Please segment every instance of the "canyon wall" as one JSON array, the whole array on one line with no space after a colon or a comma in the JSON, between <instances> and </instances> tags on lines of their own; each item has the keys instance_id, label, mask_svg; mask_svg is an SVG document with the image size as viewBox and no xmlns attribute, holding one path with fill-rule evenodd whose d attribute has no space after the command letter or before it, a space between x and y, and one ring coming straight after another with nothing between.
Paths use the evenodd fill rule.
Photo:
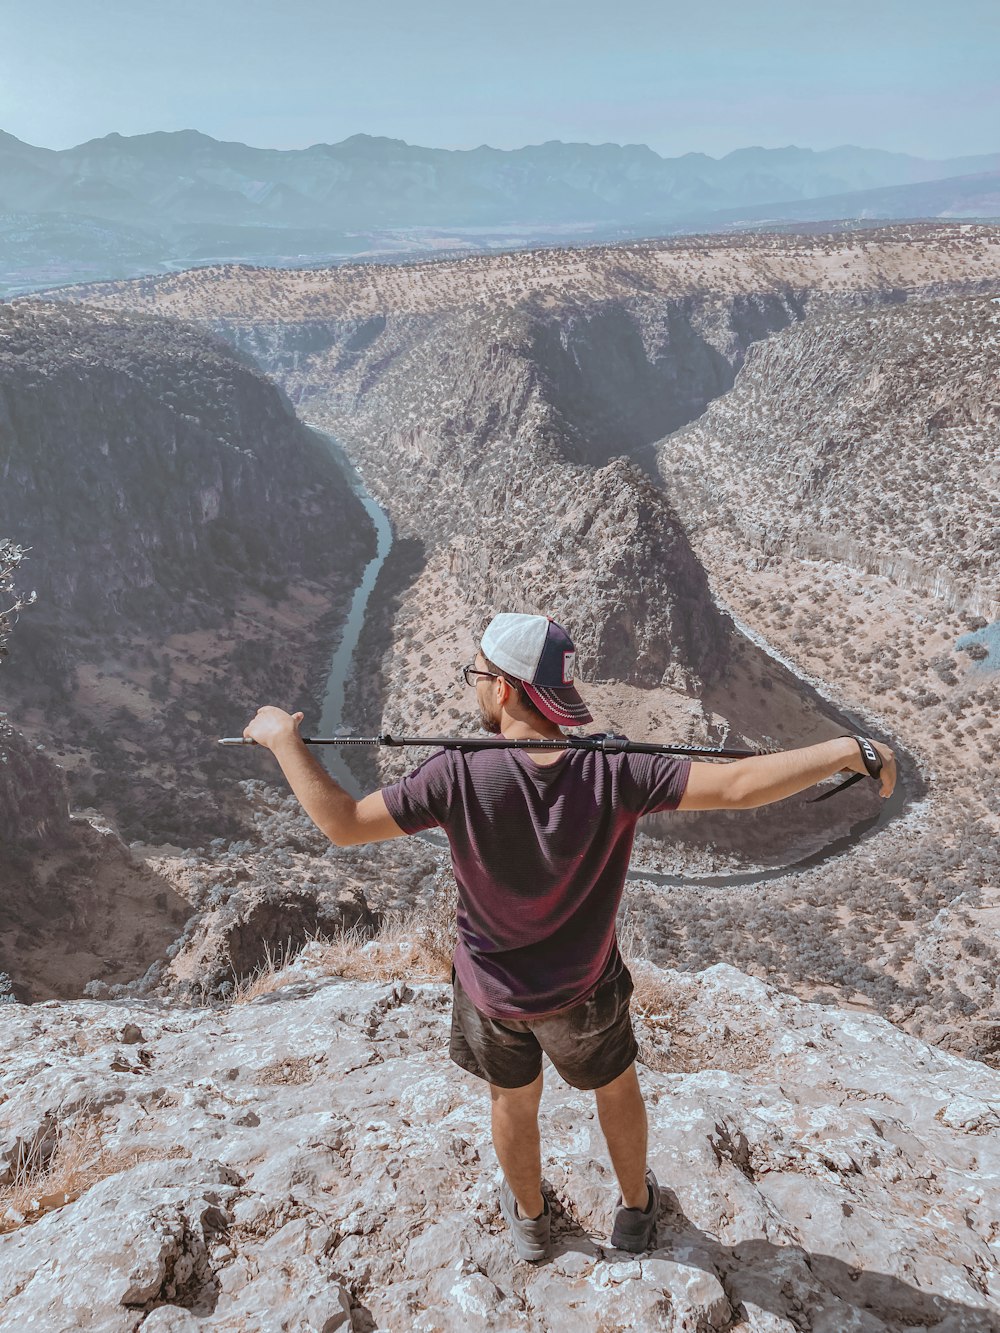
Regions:
<instances>
[{"instance_id":1,"label":"canyon wall","mask_svg":"<svg viewBox=\"0 0 1000 1333\"><path fill-rule=\"evenodd\" d=\"M732 391L712 404L699 420L663 441L658 448L660 472L684 514L687 530L706 539L732 533L764 563L779 554L839 563L892 578L896 582L993 620L999 616L1000 513L996 500L1000 479L995 448L1000 419L995 387L1000 365L1000 303L994 298L962 297L914 302L852 314L814 318L752 348Z\"/></svg>"},{"instance_id":2,"label":"canyon wall","mask_svg":"<svg viewBox=\"0 0 1000 1333\"><path fill-rule=\"evenodd\" d=\"M4 668L5 703L20 726L64 762L74 802L99 806L118 818L128 836L189 842L238 825L238 805L213 778L220 764L213 738L245 723L247 712L278 688L315 701L323 666L361 568L375 550L372 527L327 450L298 420L271 382L206 333L158 319L27 303L0 308L0 532L31 551L20 573L37 589L38 603L20 621L16 652Z\"/></svg>"},{"instance_id":3,"label":"canyon wall","mask_svg":"<svg viewBox=\"0 0 1000 1333\"><path fill-rule=\"evenodd\" d=\"M63 775L39 746L8 724L0 724L0 862L8 864L13 856L66 845L72 840L69 816L69 796Z\"/></svg>"}]
</instances>

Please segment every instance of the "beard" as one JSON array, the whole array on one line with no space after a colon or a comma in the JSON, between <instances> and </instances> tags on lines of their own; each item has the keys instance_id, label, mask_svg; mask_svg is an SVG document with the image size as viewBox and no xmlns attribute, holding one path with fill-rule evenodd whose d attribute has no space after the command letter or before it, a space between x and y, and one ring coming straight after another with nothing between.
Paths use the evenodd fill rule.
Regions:
<instances>
[{"instance_id":1,"label":"beard","mask_svg":"<svg viewBox=\"0 0 1000 1333\"><path fill-rule=\"evenodd\" d=\"M480 724L483 730L492 735L499 735L501 731L500 722L499 718L491 718L481 706L480 708Z\"/></svg>"}]
</instances>

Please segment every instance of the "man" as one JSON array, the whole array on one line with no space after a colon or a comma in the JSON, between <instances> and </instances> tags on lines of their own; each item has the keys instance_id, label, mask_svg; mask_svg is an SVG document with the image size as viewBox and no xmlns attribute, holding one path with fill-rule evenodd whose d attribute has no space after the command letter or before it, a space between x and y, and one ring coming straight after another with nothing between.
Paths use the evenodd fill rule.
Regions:
<instances>
[{"instance_id":1,"label":"man","mask_svg":"<svg viewBox=\"0 0 1000 1333\"><path fill-rule=\"evenodd\" d=\"M851 737L722 765L667 756L593 750L440 750L403 780L356 801L312 757L297 731L303 716L264 706L243 733L272 750L299 802L321 830L340 846L374 842L441 826L449 838L458 894L450 1055L458 1065L490 1084L493 1137L502 1173L500 1204L520 1258L537 1262L549 1253L549 1204L542 1195L538 1112L542 1088L542 1052L571 1086L594 1091L598 1116L621 1191L611 1233L612 1246L639 1253L654 1245L659 1187L647 1164L647 1119L635 1069L636 1045L629 1012L632 981L618 951L615 923L638 817L663 810L747 809L781 800L845 769L867 773L859 741ZM484 729L509 739L562 739L561 726L579 726L594 720L574 685L574 646L565 630L544 616L503 613L490 621L474 661L462 673L475 693ZM881 796L890 796L896 779L892 750L873 742L881 760Z\"/></svg>"}]
</instances>

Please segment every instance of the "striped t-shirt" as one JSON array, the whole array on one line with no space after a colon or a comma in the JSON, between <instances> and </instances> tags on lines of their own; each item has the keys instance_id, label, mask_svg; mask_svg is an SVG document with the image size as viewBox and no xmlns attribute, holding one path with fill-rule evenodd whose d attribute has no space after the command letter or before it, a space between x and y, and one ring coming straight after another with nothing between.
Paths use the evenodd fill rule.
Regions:
<instances>
[{"instance_id":1,"label":"striped t-shirt","mask_svg":"<svg viewBox=\"0 0 1000 1333\"><path fill-rule=\"evenodd\" d=\"M567 749L553 765L536 765L527 752L509 749L439 750L405 778L383 789L387 810L408 835L439 826L448 836L458 889L456 974L478 1010L494 1018L520 1019L554 1013L581 1002L620 967L615 924L638 817L678 806L687 782L690 760L638 753Z\"/></svg>"}]
</instances>

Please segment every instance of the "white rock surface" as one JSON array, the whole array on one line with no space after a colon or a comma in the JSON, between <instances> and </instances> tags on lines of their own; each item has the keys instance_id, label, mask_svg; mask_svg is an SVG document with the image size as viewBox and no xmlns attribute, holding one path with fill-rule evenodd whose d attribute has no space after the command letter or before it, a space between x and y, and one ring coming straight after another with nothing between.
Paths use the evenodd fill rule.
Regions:
<instances>
[{"instance_id":1,"label":"white rock surface","mask_svg":"<svg viewBox=\"0 0 1000 1333\"><path fill-rule=\"evenodd\" d=\"M542 1108L544 1169L553 1200L555 1257L538 1267L517 1263L499 1215L486 1089L447 1061L449 988L436 984L361 983L323 977L310 945L294 966L295 983L232 1010L183 1009L152 1003L55 1002L1 1009L0 1158L15 1161L17 1143L52 1142L51 1128L99 1114L106 1151L140 1156L63 1206L0 1237L0 1328L7 1330L247 1330L547 1333L631 1329L692 1333L880 1333L997 1333L1000 1321L1000 1073L923 1044L874 1017L805 1004L723 965L698 975L666 973L671 1016L641 1018L650 1124L651 1162L664 1189L657 1250L640 1257L612 1251L607 1241L616 1189L589 1096L567 1088L551 1070ZM130 1022L142 1041L121 1039Z\"/></svg>"}]
</instances>

